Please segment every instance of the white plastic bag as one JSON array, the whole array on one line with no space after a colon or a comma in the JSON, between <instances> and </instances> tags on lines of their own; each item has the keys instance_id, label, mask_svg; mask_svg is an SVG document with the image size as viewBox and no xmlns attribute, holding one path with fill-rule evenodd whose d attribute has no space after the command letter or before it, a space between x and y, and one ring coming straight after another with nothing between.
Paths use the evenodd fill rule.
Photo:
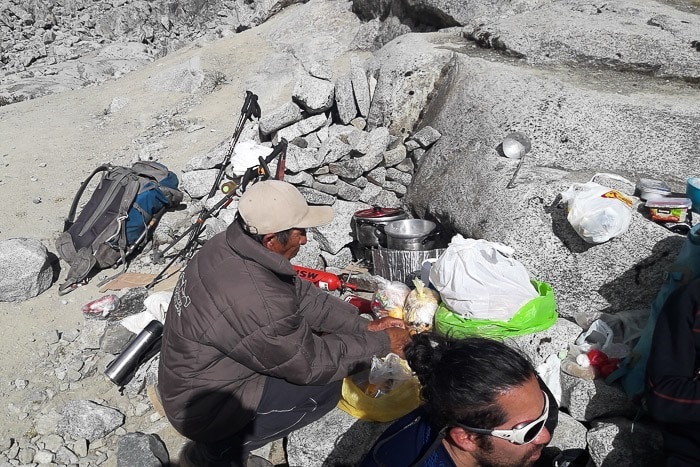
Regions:
<instances>
[{"instance_id":1,"label":"white plastic bag","mask_svg":"<svg viewBox=\"0 0 700 467\"><path fill-rule=\"evenodd\" d=\"M240 142L236 145L231 160L231 165L234 175L239 176L243 176L248 168L253 167L259 164L259 156L264 158L272 153L273 149L256 143L253 140Z\"/></svg>"},{"instance_id":2,"label":"white plastic bag","mask_svg":"<svg viewBox=\"0 0 700 467\"><path fill-rule=\"evenodd\" d=\"M450 310L466 318L486 319L508 321L523 305L539 295L530 281L529 273L521 263L509 257L515 250L504 245L483 240L466 239L457 233L452 239L447 249L432 266L430 273L430 281L440 293L442 300Z\"/></svg>"},{"instance_id":3,"label":"white plastic bag","mask_svg":"<svg viewBox=\"0 0 700 467\"><path fill-rule=\"evenodd\" d=\"M567 190L561 194L562 201L567 203L568 213L567 219L573 228L584 241L594 244L603 243L626 232L631 222L632 214L632 208L635 203L634 198L624 194L617 190L598 184L593 181L598 175L602 175L615 180L626 182L634 186L631 182L614 174L596 174L591 181L584 183L575 183Z\"/></svg>"}]
</instances>

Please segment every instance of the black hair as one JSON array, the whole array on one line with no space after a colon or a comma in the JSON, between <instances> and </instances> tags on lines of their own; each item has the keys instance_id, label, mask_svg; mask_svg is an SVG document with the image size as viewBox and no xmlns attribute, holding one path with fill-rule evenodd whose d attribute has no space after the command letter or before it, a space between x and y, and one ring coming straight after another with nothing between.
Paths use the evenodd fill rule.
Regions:
<instances>
[{"instance_id":1,"label":"black hair","mask_svg":"<svg viewBox=\"0 0 700 467\"><path fill-rule=\"evenodd\" d=\"M470 337L459 339L426 332L414 335L411 343L405 348L405 355L410 367L416 374L422 386L421 397L425 403L425 412L436 427L454 426L456 422L469 426L483 428L492 428L506 422L506 415L496 402L496 398L502 393L514 387L522 386L529 379L537 375L531 363L517 351L498 341L477 337Z\"/></svg>"}]
</instances>

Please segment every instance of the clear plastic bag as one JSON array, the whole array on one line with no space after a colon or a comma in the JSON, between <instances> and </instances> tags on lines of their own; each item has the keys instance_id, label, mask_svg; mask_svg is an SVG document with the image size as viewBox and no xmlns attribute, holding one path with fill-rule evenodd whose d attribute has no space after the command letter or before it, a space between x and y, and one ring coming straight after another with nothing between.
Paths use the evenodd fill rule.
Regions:
<instances>
[{"instance_id":1,"label":"clear plastic bag","mask_svg":"<svg viewBox=\"0 0 700 467\"><path fill-rule=\"evenodd\" d=\"M379 284L378 290L374 293L371 305L372 311L380 318L389 316L394 318L403 319L404 311L403 307L410 290L408 286L401 282L395 281L390 281L379 276L374 276Z\"/></svg>"},{"instance_id":2,"label":"clear plastic bag","mask_svg":"<svg viewBox=\"0 0 700 467\"><path fill-rule=\"evenodd\" d=\"M366 391L368 395L375 397L379 397L387 393L403 382L412 378L412 373L398 355L390 353L384 358L373 357L370 373L368 379L370 386Z\"/></svg>"}]
</instances>

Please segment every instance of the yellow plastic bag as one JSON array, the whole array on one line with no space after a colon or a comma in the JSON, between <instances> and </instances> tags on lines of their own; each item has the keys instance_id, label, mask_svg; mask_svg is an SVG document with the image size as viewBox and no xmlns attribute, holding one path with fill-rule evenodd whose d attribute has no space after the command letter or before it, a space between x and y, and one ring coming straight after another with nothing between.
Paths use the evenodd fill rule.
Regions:
<instances>
[{"instance_id":1,"label":"yellow plastic bag","mask_svg":"<svg viewBox=\"0 0 700 467\"><path fill-rule=\"evenodd\" d=\"M341 399L338 404L339 408L358 419L382 422L388 422L399 418L417 408L421 403L419 395L420 387L418 380L413 377L402 382L387 393L377 398L369 396L362 390L348 377L343 380Z\"/></svg>"}]
</instances>

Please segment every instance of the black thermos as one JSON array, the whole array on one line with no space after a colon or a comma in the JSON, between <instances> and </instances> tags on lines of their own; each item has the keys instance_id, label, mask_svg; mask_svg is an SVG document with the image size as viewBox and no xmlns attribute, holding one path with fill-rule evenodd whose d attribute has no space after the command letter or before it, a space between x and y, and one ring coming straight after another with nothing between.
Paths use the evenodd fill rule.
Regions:
<instances>
[{"instance_id":1,"label":"black thermos","mask_svg":"<svg viewBox=\"0 0 700 467\"><path fill-rule=\"evenodd\" d=\"M162 323L157 320L152 320L122 351L118 357L108 364L105 370L105 375L114 383L119 386L124 386L130 379L136 371L145 355L153 348L156 343L160 341L163 329Z\"/></svg>"}]
</instances>

